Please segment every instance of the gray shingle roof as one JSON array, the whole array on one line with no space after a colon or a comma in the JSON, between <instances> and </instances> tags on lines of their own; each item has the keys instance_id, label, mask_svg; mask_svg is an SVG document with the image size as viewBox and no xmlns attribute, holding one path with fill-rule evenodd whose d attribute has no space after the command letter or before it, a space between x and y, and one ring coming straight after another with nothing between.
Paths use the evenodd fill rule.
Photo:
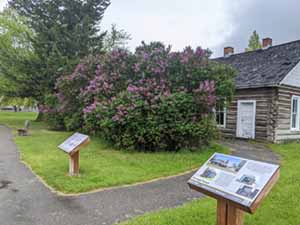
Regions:
<instances>
[{"instance_id":1,"label":"gray shingle roof","mask_svg":"<svg viewBox=\"0 0 300 225\"><path fill-rule=\"evenodd\" d=\"M300 60L300 40L296 41L271 47L267 49L263 50L262 49L254 51L237 54L232 55L228 57L222 57L213 60L223 63L231 65L239 72L236 78L236 88L239 89L255 87L261 87L274 86L278 85L283 79L297 64Z\"/></svg>"}]
</instances>

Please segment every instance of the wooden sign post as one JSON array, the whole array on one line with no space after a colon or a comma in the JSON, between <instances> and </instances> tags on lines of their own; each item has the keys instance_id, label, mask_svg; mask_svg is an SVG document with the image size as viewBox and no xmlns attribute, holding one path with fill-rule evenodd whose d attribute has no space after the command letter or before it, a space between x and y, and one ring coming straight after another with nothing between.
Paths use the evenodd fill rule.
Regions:
<instances>
[{"instance_id":1,"label":"wooden sign post","mask_svg":"<svg viewBox=\"0 0 300 225\"><path fill-rule=\"evenodd\" d=\"M59 146L60 149L69 154L69 175L72 176L78 176L79 174L80 167L79 162L79 157L80 153L79 153L82 148L89 144L90 140L89 136L83 134L77 133L76 133L70 137L64 142L60 145Z\"/></svg>"},{"instance_id":2,"label":"wooden sign post","mask_svg":"<svg viewBox=\"0 0 300 225\"><path fill-rule=\"evenodd\" d=\"M78 151L73 154L74 155L69 155L69 174L70 176L79 175L79 168L80 170L79 161L79 151Z\"/></svg>"},{"instance_id":3,"label":"wooden sign post","mask_svg":"<svg viewBox=\"0 0 300 225\"><path fill-rule=\"evenodd\" d=\"M223 200L218 200L217 211L217 225L243 225L244 213L243 211L237 208L233 205Z\"/></svg>"},{"instance_id":4,"label":"wooden sign post","mask_svg":"<svg viewBox=\"0 0 300 225\"><path fill-rule=\"evenodd\" d=\"M257 209L260 205L262 201L268 194L279 178L280 174L280 166L272 164L216 153L206 162L188 182L190 188L216 199L217 201L217 225L244 225L244 212L254 214Z\"/></svg>"}]
</instances>

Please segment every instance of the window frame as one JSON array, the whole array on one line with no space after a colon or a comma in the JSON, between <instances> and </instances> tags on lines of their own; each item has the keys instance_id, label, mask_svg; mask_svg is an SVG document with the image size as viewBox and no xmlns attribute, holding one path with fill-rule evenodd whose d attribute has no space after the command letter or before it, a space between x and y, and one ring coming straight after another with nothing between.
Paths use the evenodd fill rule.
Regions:
<instances>
[{"instance_id":1,"label":"window frame","mask_svg":"<svg viewBox=\"0 0 300 225\"><path fill-rule=\"evenodd\" d=\"M218 107L218 103L216 104L215 111L215 120L218 128L226 128L227 112L226 101L224 101L224 105L225 105L223 108L223 110L220 109L222 109L221 105L220 107ZM219 124L217 120L217 114L219 114L222 113L224 114L224 124Z\"/></svg>"},{"instance_id":2,"label":"window frame","mask_svg":"<svg viewBox=\"0 0 300 225\"><path fill-rule=\"evenodd\" d=\"M291 104L290 111L291 109L290 116L290 130L293 131L300 131L300 104L299 106L300 102L300 96L293 95L291 99ZM298 101L297 102L297 110L295 114L293 108L294 107L293 102L294 104L294 100ZM296 115L296 119L295 123L296 121L295 127L293 127L293 116Z\"/></svg>"}]
</instances>

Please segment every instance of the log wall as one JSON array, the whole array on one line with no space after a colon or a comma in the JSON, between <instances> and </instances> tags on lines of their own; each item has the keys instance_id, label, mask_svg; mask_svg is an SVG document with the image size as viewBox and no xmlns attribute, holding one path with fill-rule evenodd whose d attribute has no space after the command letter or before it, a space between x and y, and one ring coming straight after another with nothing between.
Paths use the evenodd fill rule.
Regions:
<instances>
[{"instance_id":1,"label":"log wall","mask_svg":"<svg viewBox=\"0 0 300 225\"><path fill-rule=\"evenodd\" d=\"M276 108L277 100L277 88L257 88L255 89L247 89L237 90L233 100L227 110L226 123L226 127L220 129L224 137L234 138L236 137L237 117L237 110L238 100L256 100L256 116L255 135L256 139L261 140L275 141L275 128L277 125L276 121L277 113L277 106Z\"/></svg>"},{"instance_id":2,"label":"log wall","mask_svg":"<svg viewBox=\"0 0 300 225\"><path fill-rule=\"evenodd\" d=\"M300 131L291 131L291 100L293 95L300 96L300 89L298 88L291 87L285 86L283 86L278 88L278 98L277 109L278 107L277 125L275 131L275 141L277 142L281 142L285 140L293 140L300 139Z\"/></svg>"}]
</instances>

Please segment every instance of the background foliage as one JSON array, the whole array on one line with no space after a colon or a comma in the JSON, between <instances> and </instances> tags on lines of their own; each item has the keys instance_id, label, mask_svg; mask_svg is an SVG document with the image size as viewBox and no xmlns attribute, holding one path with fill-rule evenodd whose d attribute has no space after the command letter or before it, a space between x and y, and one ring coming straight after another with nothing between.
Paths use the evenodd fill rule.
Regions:
<instances>
[{"instance_id":1,"label":"background foliage","mask_svg":"<svg viewBox=\"0 0 300 225\"><path fill-rule=\"evenodd\" d=\"M249 40L248 48L246 48L246 51L254 51L262 48L262 46L259 35L258 34L256 31L254 31Z\"/></svg>"},{"instance_id":2,"label":"background foliage","mask_svg":"<svg viewBox=\"0 0 300 225\"><path fill-rule=\"evenodd\" d=\"M18 88L32 97L42 104L45 100L48 94L52 94L54 90L56 79L65 73L69 73L80 60L82 58L91 54L98 54L102 51L105 32L101 32L100 23L106 9L111 2L107 0L88 0L90 1L75 0L71 1L67 0L53 0L49 1L39 0L9 0L9 8L25 19L26 25L33 33L28 42L35 56L34 59L28 60L26 69L22 69L22 77L26 82L24 86L28 89ZM17 66L11 65L4 68L14 68ZM15 60L10 60L11 63L15 63ZM14 55L9 53L11 57Z\"/></svg>"},{"instance_id":3,"label":"background foliage","mask_svg":"<svg viewBox=\"0 0 300 225\"><path fill-rule=\"evenodd\" d=\"M0 96L4 95L12 97L30 97L36 87L35 81L39 78L33 76L31 69L33 66L35 60L37 60L31 41L30 41L33 36L33 32L26 24L26 19L18 15L14 10L7 9L0 13Z\"/></svg>"}]
</instances>

